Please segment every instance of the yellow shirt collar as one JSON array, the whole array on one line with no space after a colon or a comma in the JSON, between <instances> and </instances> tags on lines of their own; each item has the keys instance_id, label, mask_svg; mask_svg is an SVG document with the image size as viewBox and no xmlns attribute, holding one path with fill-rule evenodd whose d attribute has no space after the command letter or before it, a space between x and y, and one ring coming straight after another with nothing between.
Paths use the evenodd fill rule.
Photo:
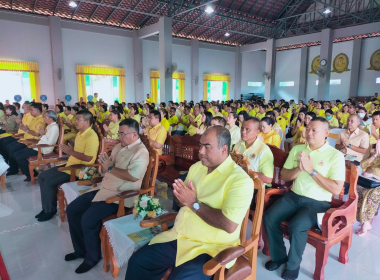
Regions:
<instances>
[{"instance_id":1,"label":"yellow shirt collar","mask_svg":"<svg viewBox=\"0 0 380 280\"><path fill-rule=\"evenodd\" d=\"M319 149L313 151L318 151L322 152L324 151L330 146L328 142L326 141L324 145L319 148ZM306 148L311 151L312 151L309 146L309 144L307 144Z\"/></svg>"},{"instance_id":2,"label":"yellow shirt collar","mask_svg":"<svg viewBox=\"0 0 380 280\"><path fill-rule=\"evenodd\" d=\"M90 125L90 127L83 132L84 133L79 132L78 136L80 137L84 137L88 134L91 129L92 131L92 127Z\"/></svg>"},{"instance_id":3,"label":"yellow shirt collar","mask_svg":"<svg viewBox=\"0 0 380 280\"><path fill-rule=\"evenodd\" d=\"M224 174L229 171L230 171L231 166L230 166L232 161L233 161L231 157L232 156L228 156L223 163L220 164L216 169L219 173Z\"/></svg>"}]
</instances>

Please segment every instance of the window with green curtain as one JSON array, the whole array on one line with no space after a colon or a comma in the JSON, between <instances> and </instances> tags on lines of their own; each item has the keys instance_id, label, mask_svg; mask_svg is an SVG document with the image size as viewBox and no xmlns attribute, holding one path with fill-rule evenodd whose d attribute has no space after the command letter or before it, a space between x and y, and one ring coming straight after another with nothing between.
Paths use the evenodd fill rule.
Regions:
<instances>
[{"instance_id":1,"label":"window with green curtain","mask_svg":"<svg viewBox=\"0 0 380 280\"><path fill-rule=\"evenodd\" d=\"M227 86L227 81L207 81L207 100L210 101L214 101L218 100L225 101L227 100L227 90L228 84Z\"/></svg>"},{"instance_id":2,"label":"window with green curtain","mask_svg":"<svg viewBox=\"0 0 380 280\"><path fill-rule=\"evenodd\" d=\"M98 93L100 98L102 98L104 102L109 105L113 105L114 101L119 101L119 89L120 83L119 76L94 75L85 75L85 80L86 92L87 96L95 94L93 93Z\"/></svg>"},{"instance_id":3,"label":"window with green curtain","mask_svg":"<svg viewBox=\"0 0 380 280\"><path fill-rule=\"evenodd\" d=\"M179 100L179 79L173 79L172 82L172 98L173 102L177 102L177 103L181 102Z\"/></svg>"}]
</instances>

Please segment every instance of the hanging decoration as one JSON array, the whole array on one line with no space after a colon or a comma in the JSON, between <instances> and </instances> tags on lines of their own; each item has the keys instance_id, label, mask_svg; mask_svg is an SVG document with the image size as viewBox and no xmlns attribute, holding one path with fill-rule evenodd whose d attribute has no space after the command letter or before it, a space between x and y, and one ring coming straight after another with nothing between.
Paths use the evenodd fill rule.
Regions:
<instances>
[{"instance_id":1,"label":"hanging decoration","mask_svg":"<svg viewBox=\"0 0 380 280\"><path fill-rule=\"evenodd\" d=\"M369 70L380 71L380 49L378 49L371 55L370 62L370 67L366 69Z\"/></svg>"},{"instance_id":2,"label":"hanging decoration","mask_svg":"<svg viewBox=\"0 0 380 280\"><path fill-rule=\"evenodd\" d=\"M333 66L333 70L331 72L339 73L340 74L344 72L350 71L350 69L348 69L349 61L349 60L346 54L340 53L334 58L332 68Z\"/></svg>"},{"instance_id":3,"label":"hanging decoration","mask_svg":"<svg viewBox=\"0 0 380 280\"><path fill-rule=\"evenodd\" d=\"M317 75L316 69L317 70L320 66L320 55L316 56L312 61L311 66L311 72L310 70L309 74L313 74Z\"/></svg>"}]
</instances>

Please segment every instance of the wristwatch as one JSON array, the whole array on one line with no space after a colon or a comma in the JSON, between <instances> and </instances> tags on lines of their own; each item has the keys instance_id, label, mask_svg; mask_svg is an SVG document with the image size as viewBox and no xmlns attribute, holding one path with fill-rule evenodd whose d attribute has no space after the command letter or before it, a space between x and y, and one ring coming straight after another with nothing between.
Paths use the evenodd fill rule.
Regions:
<instances>
[{"instance_id":1,"label":"wristwatch","mask_svg":"<svg viewBox=\"0 0 380 280\"><path fill-rule=\"evenodd\" d=\"M194 210L192 211L196 212L200 207L200 204L198 202L194 202L196 203L193 203L193 208Z\"/></svg>"},{"instance_id":2,"label":"wristwatch","mask_svg":"<svg viewBox=\"0 0 380 280\"><path fill-rule=\"evenodd\" d=\"M353 145L350 144L346 147L349 148Z\"/></svg>"},{"instance_id":3,"label":"wristwatch","mask_svg":"<svg viewBox=\"0 0 380 280\"><path fill-rule=\"evenodd\" d=\"M108 172L111 173L113 169L113 166L109 166L111 167L108 167Z\"/></svg>"},{"instance_id":4,"label":"wristwatch","mask_svg":"<svg viewBox=\"0 0 380 280\"><path fill-rule=\"evenodd\" d=\"M318 173L319 172L314 169L312 173L310 173L311 178L312 177Z\"/></svg>"}]
</instances>

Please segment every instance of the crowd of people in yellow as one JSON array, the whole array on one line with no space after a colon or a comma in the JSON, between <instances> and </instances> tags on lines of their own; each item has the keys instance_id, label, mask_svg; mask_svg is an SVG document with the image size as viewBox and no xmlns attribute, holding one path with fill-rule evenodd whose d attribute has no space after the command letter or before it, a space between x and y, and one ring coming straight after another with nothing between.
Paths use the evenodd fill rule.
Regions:
<instances>
[{"instance_id":1,"label":"crowd of people in yellow","mask_svg":"<svg viewBox=\"0 0 380 280\"><path fill-rule=\"evenodd\" d=\"M231 159L230 152L234 151L245 156L251 168L269 188L273 180L275 159L269 145L280 148L289 153L280 175L283 181L294 181L291 191L276 201L265 213L263 219L268 236L271 258L264 266L269 270L275 270L285 264L285 268L281 275L283 279L297 279L307 239L307 230L317 225L317 214L329 210L332 196L340 194L345 182L345 160L349 160L361 168L364 176L380 179L380 113L378 109L380 98L377 93L369 102L357 102L353 99L329 101L318 101L311 98L308 103L301 101L269 100L257 99L249 101L231 100L227 101L173 102L155 104L148 94L144 103L124 103L105 104L96 92L92 101L80 100L73 107L59 101L53 108L37 102L26 102L21 106L17 103L13 105L0 103L0 153L9 165L8 176L22 173L29 182L31 175L27 160L38 154L37 145L43 147L42 154L46 156L52 153L59 136L58 117L63 121L65 133L59 149L68 156L66 167L79 164L91 165L97 162L101 165L104 176L101 186L84 193L68 205L67 214L74 252L65 256L66 261L83 258L83 263L76 269L76 273L86 273L101 260L101 250L99 234L103 219L118 212L118 204L106 203L106 199L125 190L139 190L149 161L148 151L140 138L141 133L146 136L150 144L160 156L168 135L201 135L199 143L199 162L191 166L185 180L177 179L173 185L173 192L180 210L173 228L153 238L150 243L140 249L130 258L125 279L160 279L170 267L174 267L169 279L212 279L202 273L202 266L226 248L238 245L241 224L247 210L254 201L253 182L245 172ZM35 218L40 222L48 221L57 214L57 186L70 180L70 171L59 171L57 166L40 173L34 170L40 186L42 210ZM377 188L369 189L358 186L359 199L357 217L362 226L357 235L365 234L371 227L371 222L380 203L380 192ZM111 155L99 154L99 139L93 127L95 121L103 128L106 140L115 144ZM290 249L287 254L280 225L284 221L289 221ZM336 144L332 147L326 139L334 128L337 132ZM133 199L126 201L125 207L133 207ZM368 206L362 208L363 196Z\"/></svg>"}]
</instances>

